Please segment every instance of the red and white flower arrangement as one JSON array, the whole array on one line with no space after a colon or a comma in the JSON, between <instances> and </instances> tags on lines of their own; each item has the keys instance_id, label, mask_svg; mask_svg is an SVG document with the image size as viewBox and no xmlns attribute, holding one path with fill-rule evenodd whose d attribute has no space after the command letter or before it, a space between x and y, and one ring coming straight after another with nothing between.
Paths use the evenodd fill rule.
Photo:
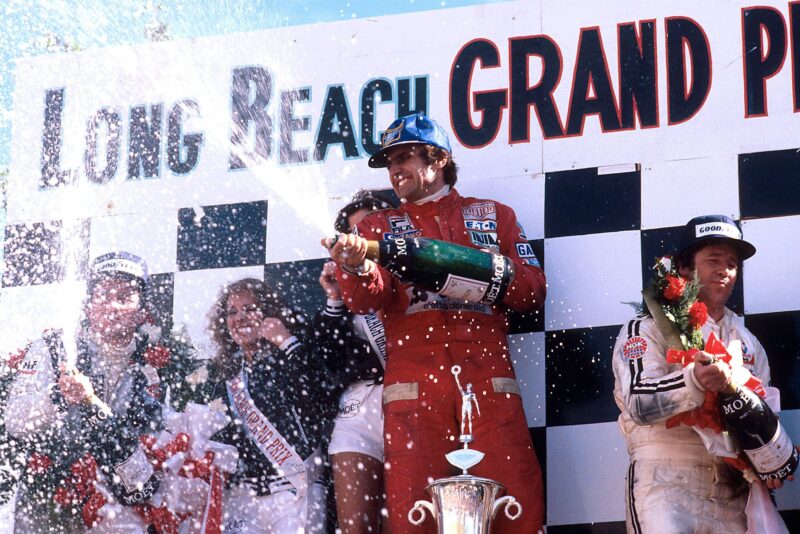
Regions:
<instances>
[{"instance_id":1,"label":"red and white flower arrangement","mask_svg":"<svg viewBox=\"0 0 800 534\"><path fill-rule=\"evenodd\" d=\"M668 320L674 324L678 331L685 350L705 348L701 328L708 318L708 313L706 305L698 300L700 284L696 278L688 279L681 275L669 256L665 256L657 259L653 269L653 277L652 286L657 302L662 308Z\"/></svg>"}]
</instances>

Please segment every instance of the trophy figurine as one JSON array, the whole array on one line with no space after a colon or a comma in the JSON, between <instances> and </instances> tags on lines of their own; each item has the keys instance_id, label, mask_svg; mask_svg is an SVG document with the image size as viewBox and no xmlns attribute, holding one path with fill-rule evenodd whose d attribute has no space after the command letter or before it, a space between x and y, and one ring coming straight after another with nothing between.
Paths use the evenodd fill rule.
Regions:
<instances>
[{"instance_id":1,"label":"trophy figurine","mask_svg":"<svg viewBox=\"0 0 800 534\"><path fill-rule=\"evenodd\" d=\"M455 476L436 480L426 487L426 492L431 496L431 501L418 500L408 514L408 519L414 525L420 525L426 518L427 509L437 522L438 534L489 534L492 520L501 507L508 518L514 520L522 514L522 506L511 496L500 496L507 490L503 485L493 480L472 476L466 471L480 462L484 458L484 453L468 447L474 440L472 431L473 415L473 404L478 416L480 416L479 402L470 382L463 389L459 380L460 366L454 365L451 370L462 399L460 428L461 432L459 440L464 446L447 454L446 458L450 464L462 470L462 474Z\"/></svg>"}]
</instances>

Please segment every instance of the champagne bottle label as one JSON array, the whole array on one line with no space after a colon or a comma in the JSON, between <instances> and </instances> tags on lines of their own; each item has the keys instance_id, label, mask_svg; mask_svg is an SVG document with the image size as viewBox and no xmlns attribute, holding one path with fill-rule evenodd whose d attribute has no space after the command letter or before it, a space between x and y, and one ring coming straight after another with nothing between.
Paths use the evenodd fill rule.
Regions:
<instances>
[{"instance_id":1,"label":"champagne bottle label","mask_svg":"<svg viewBox=\"0 0 800 534\"><path fill-rule=\"evenodd\" d=\"M447 278L439 294L445 297L461 301L476 302L480 301L486 293L489 284L485 282L451 274Z\"/></svg>"},{"instance_id":2,"label":"champagne bottle label","mask_svg":"<svg viewBox=\"0 0 800 534\"><path fill-rule=\"evenodd\" d=\"M782 468L790 459L794 450L792 443L790 438L779 424L773 438L767 443L761 447L754 449L743 449L756 471L763 474L769 474Z\"/></svg>"},{"instance_id":3,"label":"champagne bottle label","mask_svg":"<svg viewBox=\"0 0 800 534\"><path fill-rule=\"evenodd\" d=\"M121 483L125 489L125 495L121 498L127 504L140 503L150 498L154 494L158 487L158 481L153 475L154 472L153 467L148 460L142 447L139 444L134 453L122 462L113 467L114 474L119 478Z\"/></svg>"}]
</instances>

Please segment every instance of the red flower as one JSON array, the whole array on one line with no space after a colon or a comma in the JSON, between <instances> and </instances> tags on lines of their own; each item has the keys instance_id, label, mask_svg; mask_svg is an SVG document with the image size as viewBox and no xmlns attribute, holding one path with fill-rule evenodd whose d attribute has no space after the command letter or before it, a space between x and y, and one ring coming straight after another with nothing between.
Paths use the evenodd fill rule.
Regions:
<instances>
[{"instance_id":1,"label":"red flower","mask_svg":"<svg viewBox=\"0 0 800 534\"><path fill-rule=\"evenodd\" d=\"M699 328L706 322L708 315L707 308L705 304L699 301L695 301L689 309L688 311L689 319L690 324L695 328Z\"/></svg>"},{"instance_id":2,"label":"red flower","mask_svg":"<svg viewBox=\"0 0 800 534\"><path fill-rule=\"evenodd\" d=\"M665 299L672 301L678 301L682 296L686 288L686 282L682 277L678 277L671 275L666 275L665 278L667 285L663 293Z\"/></svg>"},{"instance_id":3,"label":"red flower","mask_svg":"<svg viewBox=\"0 0 800 534\"><path fill-rule=\"evenodd\" d=\"M144 356L146 363L158 369L167 364L170 358L170 350L162 345L157 345L155 346L151 346L146 349Z\"/></svg>"},{"instance_id":4,"label":"red flower","mask_svg":"<svg viewBox=\"0 0 800 534\"><path fill-rule=\"evenodd\" d=\"M34 474L41 474L47 471L53 464L53 463L49 456L42 454L37 453L33 452L29 458L27 467L30 472Z\"/></svg>"}]
</instances>

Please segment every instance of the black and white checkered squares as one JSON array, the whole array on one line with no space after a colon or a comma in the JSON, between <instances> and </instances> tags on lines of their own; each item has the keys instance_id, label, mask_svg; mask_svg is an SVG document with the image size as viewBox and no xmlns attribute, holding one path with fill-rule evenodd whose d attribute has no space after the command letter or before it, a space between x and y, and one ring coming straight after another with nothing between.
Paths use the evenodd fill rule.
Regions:
<instances>
[{"instance_id":1,"label":"black and white checkered squares","mask_svg":"<svg viewBox=\"0 0 800 534\"><path fill-rule=\"evenodd\" d=\"M510 314L511 332L509 342L534 443L546 477L548 532L624 532L624 479L628 458L616 421L610 354L620 326L634 314L655 256L673 251L680 228L694 215L723 212L741 220L744 235L759 251L745 263L730 303L766 348L772 368L772 383L782 390L782 422L796 441L800 440L800 285L795 282L800 241L800 203L793 200L791 185L758 188L761 184L778 183L791 173L792 151L773 152L666 162L638 162L614 167L560 170L529 176L495 177L458 184L461 194L495 198L513 207L548 277L548 297L543 311L527 314ZM318 224L300 225L302 212L289 216L293 208L279 200L256 201L91 218L82 234L88 258L110 250L129 250L146 258L153 272L150 297L157 320L165 326L186 324L203 358L215 353L207 331L207 315L222 285L247 276L267 280L310 317L325 301L317 281L325 250L297 244L296 235L319 233ZM21 308L41 322L56 322L60 312L50 308L46 292L62 287L63 271L53 249L61 246L61 221L8 226L5 246L8 264L3 291L17 302L24 292L31 306ZM776 495L786 520L797 519L800 492L790 483Z\"/></svg>"}]
</instances>

